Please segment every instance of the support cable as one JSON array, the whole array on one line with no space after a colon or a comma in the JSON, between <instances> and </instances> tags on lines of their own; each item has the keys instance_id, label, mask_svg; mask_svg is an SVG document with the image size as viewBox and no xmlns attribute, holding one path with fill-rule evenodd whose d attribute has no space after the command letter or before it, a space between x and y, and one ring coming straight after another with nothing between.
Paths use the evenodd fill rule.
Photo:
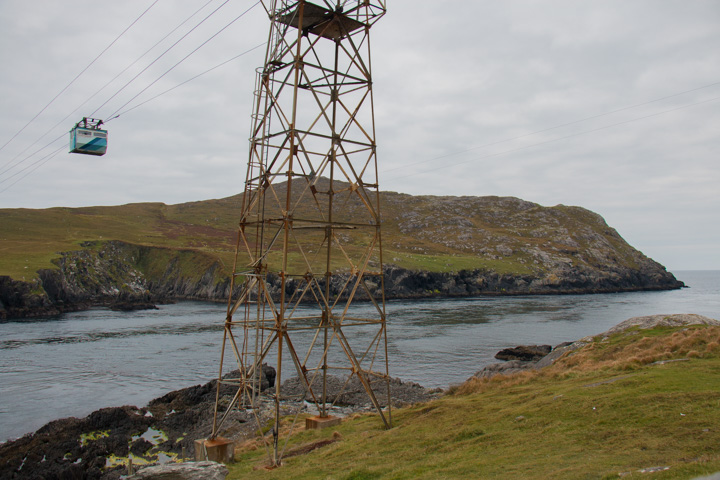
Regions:
<instances>
[{"instance_id":1,"label":"support cable","mask_svg":"<svg viewBox=\"0 0 720 480\"><path fill-rule=\"evenodd\" d=\"M207 2L154 44L135 60L127 66L70 113L45 132L45 133L10 160L6 165L14 161L39 142L55 129L63 124L73 115L106 88L160 44L202 10L209 4L215 0L208 0ZM10 169L23 162L21 161L7 168Z\"/></svg>"},{"instance_id":2,"label":"support cable","mask_svg":"<svg viewBox=\"0 0 720 480\"><path fill-rule=\"evenodd\" d=\"M7 173L13 168L18 165L26 161L31 158L58 141L67 135L64 133L44 146L32 153L27 156L15 165L4 170L0 171L0 175ZM29 166L16 172L2 180L0 180L0 184L5 183L5 182L26 170ZM38 162L36 162L30 165L31 166Z\"/></svg>"},{"instance_id":3,"label":"support cable","mask_svg":"<svg viewBox=\"0 0 720 480\"><path fill-rule=\"evenodd\" d=\"M132 78L101 105L94 110L90 115L94 117L97 112L114 98L146 71L189 35L217 12L231 0L226 0L176 41L161 54L157 57L149 64ZM156 82L176 66L176 65L159 77L123 106L122 108ZM212 39L218 33L213 35ZM185 57L180 63L187 57Z\"/></svg>"},{"instance_id":4,"label":"support cable","mask_svg":"<svg viewBox=\"0 0 720 480\"><path fill-rule=\"evenodd\" d=\"M116 114L139 96L146 91L170 72L208 43L233 24L238 20L244 16L261 3L259 0L242 13L236 17L184 57L134 96L111 114L107 116L109 120L116 118ZM108 102L106 102L93 112L93 115ZM230 0L226 0L218 9L224 5Z\"/></svg>"},{"instance_id":5,"label":"support cable","mask_svg":"<svg viewBox=\"0 0 720 480\"><path fill-rule=\"evenodd\" d=\"M16 175L20 173L25 170L29 169L34 166L36 167L29 171L19 178L14 182L5 187L4 189L0 190L0 194L6 191L43 165L53 158L65 148L65 144L54 151L39 159L33 163L27 166L15 174ZM0 182L1 184L13 177L10 177Z\"/></svg>"},{"instance_id":6,"label":"support cable","mask_svg":"<svg viewBox=\"0 0 720 480\"><path fill-rule=\"evenodd\" d=\"M243 56L265 45L266 45L266 42L249 49L223 62L188 79L148 99L117 114L106 121L106 123L121 116L158 98L194 80Z\"/></svg>"},{"instance_id":7,"label":"support cable","mask_svg":"<svg viewBox=\"0 0 720 480\"><path fill-rule=\"evenodd\" d=\"M1 147L0 146L0 152L21 133L36 119L61 95L82 75L108 50L133 26L160 0L156 0L127 27L104 49L79 73L48 103Z\"/></svg>"},{"instance_id":8,"label":"support cable","mask_svg":"<svg viewBox=\"0 0 720 480\"><path fill-rule=\"evenodd\" d=\"M233 57L199 74L194 76L171 88L146 100L139 104L119 113L108 121L112 120L152 101L163 95L168 93L212 71L265 45L265 42ZM6 168L0 171L0 176L7 173L15 167L25 162L65 136L65 132L58 137L34 152L28 155L17 163ZM41 163L4 189L0 191L0 193L4 192L17 183L46 163L51 159L49 157L46 161ZM4 183L19 174L36 164L36 162L2 180L0 180L0 184Z\"/></svg>"},{"instance_id":9,"label":"support cable","mask_svg":"<svg viewBox=\"0 0 720 480\"><path fill-rule=\"evenodd\" d=\"M646 105L718 85L720 81L633 105L594 115L522 135L450 153L424 160L384 170L385 173L441 159L498 144L515 140L619 112ZM218 31L113 113L106 123L188 83L266 44L260 44L188 79L142 102L123 111L122 109L214 38L262 2L258 1L249 8ZM546 141L477 158L481 159L513 152L532 147L640 120L715 100L718 97L649 115ZM123 35L153 7L160 0L156 0L137 18L37 114L0 149L4 148L41 114ZM64 134L30 155L12 165L9 164L38 142L69 117L71 113L3 166L0 175L3 175L59 140ZM100 92L149 52L214 0L209 0L185 20L78 107L75 112ZM228 0L218 7L158 57L140 73L145 71L189 34L226 4ZM92 113L92 116L140 75L138 74ZM11 184L15 184L47 162L49 158L39 165L35 162L36 167ZM430 172L438 169L432 169L389 179L394 180L404 178L421 173ZM0 181L1 185L30 167L27 167ZM451 165L459 165L472 160Z\"/></svg>"},{"instance_id":10,"label":"support cable","mask_svg":"<svg viewBox=\"0 0 720 480\"><path fill-rule=\"evenodd\" d=\"M188 79L183 82L148 99L139 104L132 107L122 112L118 113L119 108L115 113L113 117L103 123L108 123L109 121L119 117L119 116L137 108L169 92L218 68L240 57L249 53L266 44L264 43L254 47L223 62ZM248 13L260 3L259 1L246 10L214 34L208 39L168 70L129 101L124 104L122 108L126 106L155 83L202 47L219 34ZM19 156L14 157L10 162L4 166L2 171L0 171L0 175L2 175L25 162L32 157L52 144L56 142L66 134L64 132L62 135L40 149L22 159L14 164L8 165ZM218 7L199 23L196 25L180 39L158 57L140 73L143 73L147 68L158 60L181 40L216 12L231 0L226 0L223 4ZM45 164L50 158L45 161L37 165L38 161L33 163L29 166L38 165L33 169L31 170L3 190L3 192L21 180L41 166ZM0 182L0 184L5 182L28 169L30 167L26 167L11 175ZM103 105L107 104L109 101L132 82L140 74L138 74L111 97ZM49 133L49 132L60 124L60 122L23 151L20 155L26 151ZM198 10L182 23L185 23L199 11L213 0L210 0ZM155 47L153 46L139 58L133 64ZM93 117L102 105L91 114ZM172 32L159 41L156 45L169 36ZM63 121L69 117L71 115L67 115ZM177 30L182 24L181 24L173 31ZM94 97L102 88L93 95ZM124 70L129 69L131 65ZM114 79L109 82L110 84Z\"/></svg>"},{"instance_id":11,"label":"support cable","mask_svg":"<svg viewBox=\"0 0 720 480\"><path fill-rule=\"evenodd\" d=\"M628 120L569 135L500 152L485 155L461 162L449 164L445 163L440 167L432 169L415 172L400 176L392 177L384 181L392 181L410 177L424 173L428 173L442 169L475 161L507 154L579 136L638 121L714 101L720 100L720 97L714 97L705 100L667 110ZM52 156L46 156L4 179L0 180L0 184L4 183L19 174L33 166L37 165L36 167L2 190L0 190L1 194L46 163L58 153L58 151L53 152ZM182 85L231 61L263 45L259 45L192 78L125 111L120 113L113 117L108 121L112 120L164 94L169 92ZM65 134L64 132L62 135L38 150L24 158L21 162L2 171L0 171L0 175L6 173L15 166L26 161L62 138ZM458 152L435 158L442 158L454 155L462 152ZM512 139L487 144L487 146L505 142ZM46 158L46 160L38 165L37 163ZM424 163L427 161L422 161L412 165ZM542 131L550 130L558 127L553 127ZM571 123L576 123L583 120L579 120ZM386 171L391 171L396 169L390 169ZM473 150L472 148L465 151Z\"/></svg>"}]
</instances>

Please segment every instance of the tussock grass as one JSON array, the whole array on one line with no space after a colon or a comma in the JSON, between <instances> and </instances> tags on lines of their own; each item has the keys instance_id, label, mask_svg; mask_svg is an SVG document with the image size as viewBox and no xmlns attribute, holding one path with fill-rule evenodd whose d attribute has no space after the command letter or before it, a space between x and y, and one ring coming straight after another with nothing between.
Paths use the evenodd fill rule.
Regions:
<instances>
[{"instance_id":1,"label":"tussock grass","mask_svg":"<svg viewBox=\"0 0 720 480\"><path fill-rule=\"evenodd\" d=\"M472 377L462 384L455 386L451 386L447 393L454 395L467 395L484 392L490 389L497 388L501 386L504 388L526 384L546 372L532 370L528 370L505 376L501 374L490 377Z\"/></svg>"},{"instance_id":2,"label":"tussock grass","mask_svg":"<svg viewBox=\"0 0 720 480\"><path fill-rule=\"evenodd\" d=\"M452 393L434 401L394 411L392 430L384 430L374 415L359 415L330 431L301 432L291 443L301 445L331 438L336 430L343 440L286 460L282 467L271 471L255 469L265 461L264 451L239 450L228 479L249 478L274 479L283 478L362 479L525 478L542 479L649 478L640 470L663 466L669 469L651 474L653 479L689 479L720 470L720 377L719 327L658 328L651 330L629 330L604 339L599 338L543 370L484 380L473 380L454 389Z\"/></svg>"},{"instance_id":3,"label":"tussock grass","mask_svg":"<svg viewBox=\"0 0 720 480\"><path fill-rule=\"evenodd\" d=\"M555 368L565 372L595 369L631 370L656 362L686 358L701 358L717 356L720 352L720 327L691 326L675 329L668 337L667 329L661 328L646 330L633 328L609 338L594 342L583 349L558 361Z\"/></svg>"}]
</instances>

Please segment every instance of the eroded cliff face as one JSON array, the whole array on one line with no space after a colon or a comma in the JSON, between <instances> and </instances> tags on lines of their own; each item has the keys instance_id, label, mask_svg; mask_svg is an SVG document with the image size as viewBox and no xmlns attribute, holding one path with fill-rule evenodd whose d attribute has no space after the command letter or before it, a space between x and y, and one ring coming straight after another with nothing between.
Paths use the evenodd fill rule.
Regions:
<instances>
[{"instance_id":1,"label":"eroded cliff face","mask_svg":"<svg viewBox=\"0 0 720 480\"><path fill-rule=\"evenodd\" d=\"M36 316L49 316L61 313L56 306L52 303L43 289L40 279L36 279L30 282L17 281L7 276L0 276L0 320L11 318L22 318Z\"/></svg>"},{"instance_id":2,"label":"eroded cliff face","mask_svg":"<svg viewBox=\"0 0 720 480\"><path fill-rule=\"evenodd\" d=\"M385 265L384 270L385 295L387 299L410 299L440 297L458 297L484 295L523 295L605 293L651 290L667 290L680 288L685 285L659 265L648 264L642 270L616 266L604 271L576 268L560 269L548 274L500 274L496 272L478 269L455 272L440 272L414 271L391 265ZM342 293L349 275L338 275L331 284L330 293L344 298ZM279 277L270 276L268 280L270 293L277 298L281 288ZM376 282L366 282L371 292L375 295L380 287ZM286 291L289 295L296 287L294 280L286 284ZM355 296L359 299L366 299L367 295L360 288ZM318 280L319 287L324 288L324 280Z\"/></svg>"},{"instance_id":3,"label":"eroded cliff face","mask_svg":"<svg viewBox=\"0 0 720 480\"><path fill-rule=\"evenodd\" d=\"M19 318L33 316L50 316L94 306L110 306L120 303L137 303L160 302L182 299L194 299L211 300L226 298L229 290L229 280L223 273L218 259L193 251L141 246L118 241L102 242L84 242L82 250L63 252L60 258L54 262L57 268L38 271L39 277L32 282L20 282L7 277L0 277L0 318Z\"/></svg>"},{"instance_id":4,"label":"eroded cliff face","mask_svg":"<svg viewBox=\"0 0 720 480\"><path fill-rule=\"evenodd\" d=\"M55 263L58 268L41 270L38 278L31 282L16 281L8 277L0 277L0 318L15 318L53 315L96 306L111 306L118 303L135 303L162 302L186 299L221 301L228 299L230 284L228 274L216 258L196 251L140 246L118 241L84 243L82 250L63 253ZM411 270L391 265L384 265L385 298L420 298L450 296L590 293L647 290L679 289L683 284L656 262L641 255L630 265L610 261L600 262L594 267L583 262L578 264L544 253L541 268L536 273L520 274L501 274L491 270L478 269L455 272L435 272ZM281 287L279 276L271 274L267 278L271 294L278 299ZM330 287L333 293L341 292L348 276L338 276ZM291 280L285 287L290 294L299 280ZM367 281L370 291L380 288L377 282ZM601 261L613 253L598 251Z\"/></svg>"}]
</instances>

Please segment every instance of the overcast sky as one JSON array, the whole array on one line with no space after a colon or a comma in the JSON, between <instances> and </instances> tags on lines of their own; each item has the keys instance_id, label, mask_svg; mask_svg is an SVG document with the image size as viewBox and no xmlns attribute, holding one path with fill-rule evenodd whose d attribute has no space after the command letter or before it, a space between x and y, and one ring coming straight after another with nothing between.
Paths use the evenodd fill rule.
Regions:
<instances>
[{"instance_id":1,"label":"overcast sky","mask_svg":"<svg viewBox=\"0 0 720 480\"><path fill-rule=\"evenodd\" d=\"M670 269L720 269L720 7L718 0L473 1L388 0L388 13L372 30L375 107L381 189L414 194L515 196L547 206L561 204L582 206L601 214L628 242ZM233 195L241 191L247 160L247 144L255 69L262 64L269 21L260 5L241 16L255 2L232 0L180 41L187 32L224 2L215 0L135 0L122 2L65 0L2 0L0 7L0 157L0 208L108 205L153 201L171 204ZM110 149L102 158L67 153L67 131L85 115L105 119L122 114L108 123ZM151 9L121 35L152 4Z\"/></svg>"}]
</instances>

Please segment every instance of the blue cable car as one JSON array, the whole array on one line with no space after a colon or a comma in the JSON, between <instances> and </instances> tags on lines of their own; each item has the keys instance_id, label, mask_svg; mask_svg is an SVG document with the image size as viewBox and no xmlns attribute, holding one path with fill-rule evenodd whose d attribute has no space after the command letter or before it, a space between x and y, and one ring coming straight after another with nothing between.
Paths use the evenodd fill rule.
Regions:
<instances>
[{"instance_id":1,"label":"blue cable car","mask_svg":"<svg viewBox=\"0 0 720 480\"><path fill-rule=\"evenodd\" d=\"M100 128L104 121L91 118L84 117L82 121L78 122L70 132L70 153L76 153L100 156L104 155L107 150L107 143L108 131Z\"/></svg>"}]
</instances>

